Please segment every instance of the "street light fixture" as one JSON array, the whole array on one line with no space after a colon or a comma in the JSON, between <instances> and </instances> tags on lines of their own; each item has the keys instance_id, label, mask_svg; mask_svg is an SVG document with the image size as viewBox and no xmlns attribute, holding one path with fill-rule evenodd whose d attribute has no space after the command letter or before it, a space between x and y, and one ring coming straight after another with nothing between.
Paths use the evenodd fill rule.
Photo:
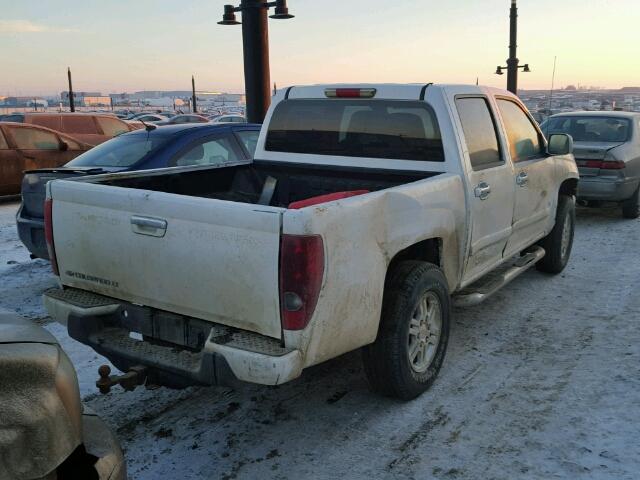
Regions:
<instances>
[{"instance_id":1,"label":"street light fixture","mask_svg":"<svg viewBox=\"0 0 640 480\"><path fill-rule=\"evenodd\" d=\"M233 25L242 24L244 68L246 99L246 115L249 122L259 123L263 121L269 106L271 98L268 41L268 31L267 12L271 7L275 7L275 12L269 18L278 19L287 19L295 17L289 13L286 0L279 0L268 2L261 0L241 0L240 6L225 5L223 19L217 23L223 25ZM236 12L242 12L242 22L237 21Z\"/></svg>"},{"instance_id":2,"label":"street light fixture","mask_svg":"<svg viewBox=\"0 0 640 480\"><path fill-rule=\"evenodd\" d=\"M504 75L503 69L504 70L508 70L509 66L498 66L495 73L497 75ZM529 64L524 64L526 65L522 65L515 67L521 70L522 68L524 73L531 73L530 69Z\"/></svg>"},{"instance_id":3,"label":"street light fixture","mask_svg":"<svg viewBox=\"0 0 640 480\"><path fill-rule=\"evenodd\" d=\"M511 0L510 17L510 33L509 56L507 60L507 66L498 66L495 73L497 75L503 75L503 70L507 69L507 90L508 90L517 95L517 84L518 70L522 68L524 73L529 73L531 71L528 64L520 65L517 56L517 0Z\"/></svg>"},{"instance_id":4,"label":"street light fixture","mask_svg":"<svg viewBox=\"0 0 640 480\"><path fill-rule=\"evenodd\" d=\"M235 13L236 10L234 9L233 5L224 5L223 21L216 22L221 25L236 25L241 23L237 21Z\"/></svg>"}]
</instances>

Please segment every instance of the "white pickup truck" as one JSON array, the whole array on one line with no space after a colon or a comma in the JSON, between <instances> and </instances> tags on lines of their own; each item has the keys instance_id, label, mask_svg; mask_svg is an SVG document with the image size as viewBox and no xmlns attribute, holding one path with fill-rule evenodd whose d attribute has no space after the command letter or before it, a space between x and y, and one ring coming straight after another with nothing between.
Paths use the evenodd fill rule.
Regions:
<instances>
[{"instance_id":1,"label":"white pickup truck","mask_svg":"<svg viewBox=\"0 0 640 480\"><path fill-rule=\"evenodd\" d=\"M305 368L362 347L366 374L374 391L405 399L414 398L430 386L442 365L449 334L451 304L474 306L534 264L543 272L558 273L565 267L572 247L578 174L569 135L552 135L548 143L520 100L506 91L476 86L383 84L379 85L290 87L277 93L267 115L253 161L212 167L189 167L51 181L47 186L46 231L53 268L59 274L60 288L47 291L43 299L50 315L68 327L69 334L109 358L130 380L177 387L193 384L218 384L233 378L268 385L282 384L298 377ZM121 377L102 371L101 388L121 382ZM190 146L183 155L206 153L207 144Z\"/></svg>"}]
</instances>

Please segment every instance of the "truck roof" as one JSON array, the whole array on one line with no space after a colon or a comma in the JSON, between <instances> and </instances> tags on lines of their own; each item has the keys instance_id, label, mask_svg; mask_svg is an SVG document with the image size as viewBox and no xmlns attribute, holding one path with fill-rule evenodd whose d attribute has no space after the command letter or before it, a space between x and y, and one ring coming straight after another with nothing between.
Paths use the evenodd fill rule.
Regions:
<instances>
[{"instance_id":1,"label":"truck roof","mask_svg":"<svg viewBox=\"0 0 640 480\"><path fill-rule=\"evenodd\" d=\"M457 88L463 87L469 94L490 92L497 94L512 96L508 91L492 87L464 84L444 84L422 83L355 83L347 84L344 83L340 84L322 84L303 86L292 86L279 90L277 96L284 96L284 98L326 98L325 89L345 88L354 89L352 88L376 89L375 98L393 99L402 100L412 99L419 100L428 89L442 89L455 86Z\"/></svg>"}]
</instances>

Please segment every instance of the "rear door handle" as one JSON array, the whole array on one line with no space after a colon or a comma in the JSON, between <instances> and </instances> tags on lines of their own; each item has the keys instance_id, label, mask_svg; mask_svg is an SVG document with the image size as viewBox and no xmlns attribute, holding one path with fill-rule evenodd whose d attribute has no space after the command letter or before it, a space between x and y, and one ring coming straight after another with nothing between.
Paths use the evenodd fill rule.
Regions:
<instances>
[{"instance_id":1,"label":"rear door handle","mask_svg":"<svg viewBox=\"0 0 640 480\"><path fill-rule=\"evenodd\" d=\"M489 184L485 182L481 182L475 187L474 192L475 196L481 200L483 200L487 199L491 192L491 188Z\"/></svg>"},{"instance_id":2,"label":"rear door handle","mask_svg":"<svg viewBox=\"0 0 640 480\"><path fill-rule=\"evenodd\" d=\"M516 177L516 182L520 187L524 187L528 182L528 175L525 171L521 171Z\"/></svg>"},{"instance_id":3,"label":"rear door handle","mask_svg":"<svg viewBox=\"0 0 640 480\"><path fill-rule=\"evenodd\" d=\"M166 220L150 217L133 215L130 220L133 232L138 234L158 237L162 237L165 235L167 227L167 222Z\"/></svg>"}]
</instances>

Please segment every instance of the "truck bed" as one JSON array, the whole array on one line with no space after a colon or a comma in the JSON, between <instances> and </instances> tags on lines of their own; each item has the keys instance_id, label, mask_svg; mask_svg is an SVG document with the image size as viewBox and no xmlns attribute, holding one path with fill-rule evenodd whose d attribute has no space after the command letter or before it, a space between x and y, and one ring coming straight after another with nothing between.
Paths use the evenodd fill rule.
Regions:
<instances>
[{"instance_id":1,"label":"truck bed","mask_svg":"<svg viewBox=\"0 0 640 480\"><path fill-rule=\"evenodd\" d=\"M162 192L197 197L217 199L252 204L261 204L285 208L291 203L313 197L337 192L358 190L377 191L435 176L441 172L415 172L331 167L331 169L316 166L285 164L255 161L254 163L215 169L180 171L167 170L151 174L137 175L101 180L99 184L128 188ZM263 203L259 201L268 178L275 179L275 189L270 199Z\"/></svg>"}]
</instances>

